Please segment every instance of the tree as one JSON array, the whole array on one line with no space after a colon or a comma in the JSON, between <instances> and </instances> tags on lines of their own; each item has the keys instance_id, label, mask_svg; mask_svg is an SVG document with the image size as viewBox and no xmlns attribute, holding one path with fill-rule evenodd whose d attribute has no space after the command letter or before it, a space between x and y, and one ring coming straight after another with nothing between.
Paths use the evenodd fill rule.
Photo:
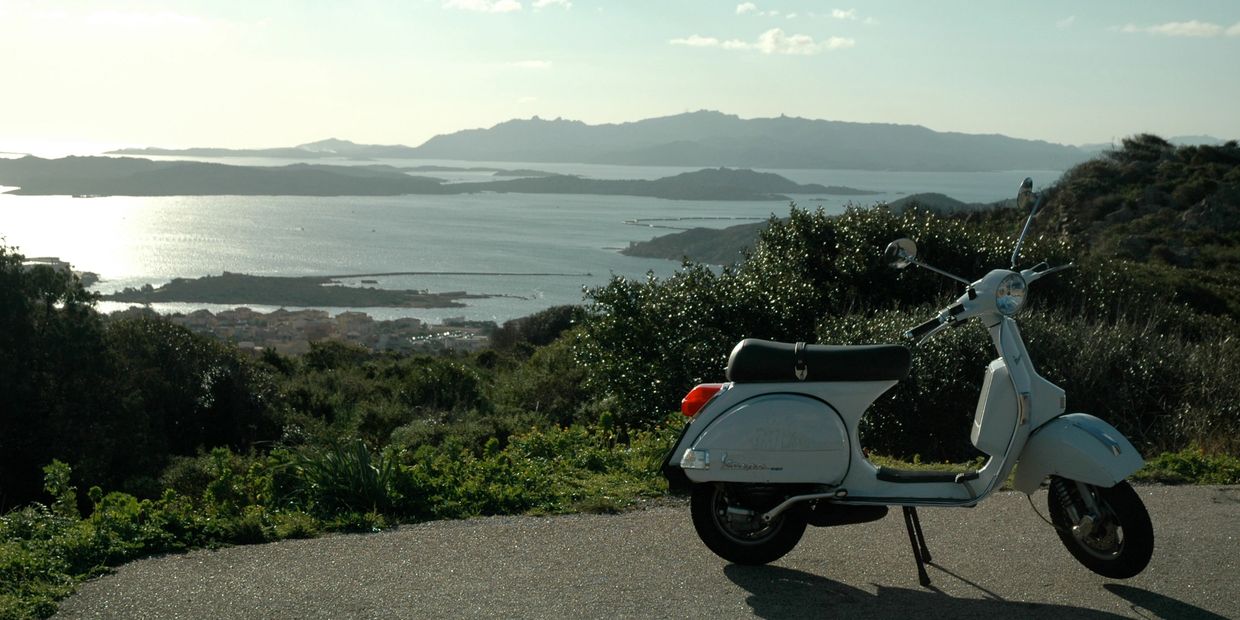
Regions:
<instances>
[{"instance_id":1,"label":"tree","mask_svg":"<svg viewBox=\"0 0 1240 620\"><path fill-rule=\"evenodd\" d=\"M101 321L93 309L93 296L83 288L79 279L67 272L46 266L24 267L22 254L0 245L0 395L0 476L0 508L37 497L42 484L40 468L55 458L75 462L84 443L100 439L99 416L107 400L107 362Z\"/></svg>"}]
</instances>

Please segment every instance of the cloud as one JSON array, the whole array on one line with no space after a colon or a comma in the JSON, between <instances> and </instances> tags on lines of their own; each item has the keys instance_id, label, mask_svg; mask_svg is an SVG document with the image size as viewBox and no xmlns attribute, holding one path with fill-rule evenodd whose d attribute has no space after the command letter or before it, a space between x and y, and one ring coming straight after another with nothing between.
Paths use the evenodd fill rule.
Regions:
<instances>
[{"instance_id":1,"label":"cloud","mask_svg":"<svg viewBox=\"0 0 1240 620\"><path fill-rule=\"evenodd\" d=\"M1067 29L1073 26L1076 18L1075 15L1072 15L1057 21L1055 26L1060 29Z\"/></svg>"},{"instance_id":2,"label":"cloud","mask_svg":"<svg viewBox=\"0 0 1240 620\"><path fill-rule=\"evenodd\" d=\"M528 104L533 103L538 101L537 97L529 96L524 96L517 99L516 103L521 104Z\"/></svg>"},{"instance_id":3,"label":"cloud","mask_svg":"<svg viewBox=\"0 0 1240 620\"><path fill-rule=\"evenodd\" d=\"M535 0L532 4L533 8L540 9L553 6L557 6L566 9L572 9L572 2L569 0Z\"/></svg>"},{"instance_id":4,"label":"cloud","mask_svg":"<svg viewBox=\"0 0 1240 620\"><path fill-rule=\"evenodd\" d=\"M743 15L750 14L761 17L779 17L782 13L777 10L760 11L755 3L751 2L745 2L737 5L735 12L738 15ZM788 17L795 17L795 12Z\"/></svg>"},{"instance_id":5,"label":"cloud","mask_svg":"<svg viewBox=\"0 0 1240 620\"><path fill-rule=\"evenodd\" d=\"M879 22L872 17L861 18L855 8L845 9L833 9L828 13L818 13L811 11L806 14L812 18L824 18L849 21L857 21L859 20L868 25L873 25Z\"/></svg>"},{"instance_id":6,"label":"cloud","mask_svg":"<svg viewBox=\"0 0 1240 620\"><path fill-rule=\"evenodd\" d=\"M716 47L720 45L719 39L712 37L705 37L695 34L688 37L671 39L669 43L673 45L677 45L693 47Z\"/></svg>"},{"instance_id":7,"label":"cloud","mask_svg":"<svg viewBox=\"0 0 1240 620\"><path fill-rule=\"evenodd\" d=\"M447 9L456 9L474 12L495 13L506 13L522 10L522 4L517 0L447 0L442 6Z\"/></svg>"},{"instance_id":8,"label":"cloud","mask_svg":"<svg viewBox=\"0 0 1240 620\"><path fill-rule=\"evenodd\" d=\"M101 26L135 28L176 28L180 27L201 28L207 25L207 21L197 16L167 11L148 12L103 10L90 13L86 18L89 23Z\"/></svg>"},{"instance_id":9,"label":"cloud","mask_svg":"<svg viewBox=\"0 0 1240 620\"><path fill-rule=\"evenodd\" d=\"M1179 22L1170 22L1149 26L1140 26L1130 23L1120 26L1112 27L1111 30L1127 33L1141 33L1172 37L1209 38L1223 36L1240 36L1240 22L1228 28L1213 23L1194 20Z\"/></svg>"},{"instance_id":10,"label":"cloud","mask_svg":"<svg viewBox=\"0 0 1240 620\"><path fill-rule=\"evenodd\" d=\"M540 70L549 69L552 65L551 61L539 60L526 60L507 63L507 66L523 69Z\"/></svg>"},{"instance_id":11,"label":"cloud","mask_svg":"<svg viewBox=\"0 0 1240 620\"><path fill-rule=\"evenodd\" d=\"M721 40L717 38L695 35L685 38L671 39L669 44L708 48L716 47L736 51L752 51L764 54L795 55L812 55L828 51L855 47L855 39L840 37L831 37L817 42L813 37L803 34L788 34L779 28L773 28L763 33L753 42L737 39Z\"/></svg>"}]
</instances>

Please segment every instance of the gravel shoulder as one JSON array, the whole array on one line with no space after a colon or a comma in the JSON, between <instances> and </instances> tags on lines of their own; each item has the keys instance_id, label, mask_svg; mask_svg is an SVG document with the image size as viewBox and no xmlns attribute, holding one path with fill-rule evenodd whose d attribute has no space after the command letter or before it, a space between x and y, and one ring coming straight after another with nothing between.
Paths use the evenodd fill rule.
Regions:
<instances>
[{"instance_id":1,"label":"gravel shoulder","mask_svg":"<svg viewBox=\"0 0 1240 620\"><path fill-rule=\"evenodd\" d=\"M86 583L61 606L58 618L639 618L738 617L793 618L833 616L856 618L920 617L925 618L1240 618L1240 487L1136 487L1151 512L1156 534L1156 552L1148 570L1129 581L1106 580L1077 565L1048 526L1032 513L1023 493L1001 492L973 509L922 509L920 514L935 565L929 569L933 587L921 588L898 510L876 523L808 530L800 545L784 559L763 568L731 565L711 554L697 539L684 502L616 515L577 515L550 517L497 517L419 524L371 535L343 535L150 558L121 566L115 573ZM1033 504L1045 515L1045 492L1034 495Z\"/></svg>"}]
</instances>

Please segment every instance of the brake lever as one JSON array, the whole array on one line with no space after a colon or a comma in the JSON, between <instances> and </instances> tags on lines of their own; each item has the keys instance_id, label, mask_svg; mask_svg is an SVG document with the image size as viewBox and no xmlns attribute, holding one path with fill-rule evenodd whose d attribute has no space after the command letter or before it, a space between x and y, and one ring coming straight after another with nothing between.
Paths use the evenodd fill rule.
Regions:
<instances>
[{"instance_id":1,"label":"brake lever","mask_svg":"<svg viewBox=\"0 0 1240 620\"><path fill-rule=\"evenodd\" d=\"M1021 274L1027 282L1032 282L1056 272L1072 268L1076 265L1073 263L1069 263L1055 267L1052 267L1038 271L1033 270L1037 267L1022 271ZM1042 262L1037 266L1046 265L1046 262Z\"/></svg>"}]
</instances>

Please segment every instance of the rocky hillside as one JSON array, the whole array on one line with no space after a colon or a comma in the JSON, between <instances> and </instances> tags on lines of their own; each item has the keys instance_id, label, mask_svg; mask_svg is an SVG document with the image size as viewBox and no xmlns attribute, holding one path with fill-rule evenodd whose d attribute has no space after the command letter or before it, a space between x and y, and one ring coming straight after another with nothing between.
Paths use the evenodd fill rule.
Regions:
<instances>
[{"instance_id":1,"label":"rocky hillside","mask_svg":"<svg viewBox=\"0 0 1240 620\"><path fill-rule=\"evenodd\" d=\"M1070 169L1052 189L1042 224L1100 252L1135 261L1208 269L1240 266L1240 148L1234 140L1221 145L1177 146L1155 135L1139 135L1124 139L1121 147Z\"/></svg>"}]
</instances>

